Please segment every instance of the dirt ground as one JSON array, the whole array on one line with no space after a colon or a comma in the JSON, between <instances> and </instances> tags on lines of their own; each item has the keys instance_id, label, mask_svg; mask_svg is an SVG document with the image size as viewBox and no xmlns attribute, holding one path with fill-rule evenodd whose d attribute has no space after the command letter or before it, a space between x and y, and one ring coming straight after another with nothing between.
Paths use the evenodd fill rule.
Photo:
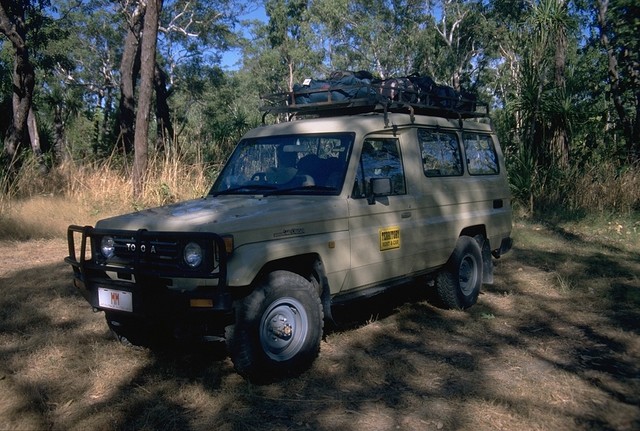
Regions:
<instances>
[{"instance_id":1,"label":"dirt ground","mask_svg":"<svg viewBox=\"0 0 640 431\"><path fill-rule=\"evenodd\" d=\"M497 262L494 285L484 287L477 305L465 312L441 310L430 305L424 286L410 286L390 294L334 310L344 325L327 332L317 361L302 376L259 387L238 377L221 347L206 350L174 349L156 352L122 346L110 336L102 314L93 312L71 285L71 269L61 261L68 251L63 239L22 242L0 242L0 429L18 430L344 430L640 430L640 225L609 224L597 229L569 225L551 226L520 222L514 228L516 248Z\"/></svg>"}]
</instances>

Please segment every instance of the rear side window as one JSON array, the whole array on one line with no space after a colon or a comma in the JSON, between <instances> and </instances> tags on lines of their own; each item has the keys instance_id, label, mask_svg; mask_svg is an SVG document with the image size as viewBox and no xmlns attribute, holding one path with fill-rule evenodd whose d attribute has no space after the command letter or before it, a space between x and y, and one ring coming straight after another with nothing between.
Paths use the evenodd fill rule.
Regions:
<instances>
[{"instance_id":1,"label":"rear side window","mask_svg":"<svg viewBox=\"0 0 640 431\"><path fill-rule=\"evenodd\" d=\"M456 133L424 129L418 129L418 140L421 147L422 160L424 172L427 177L455 176L459 176L463 174L463 167L459 143Z\"/></svg>"},{"instance_id":2,"label":"rear side window","mask_svg":"<svg viewBox=\"0 0 640 431\"><path fill-rule=\"evenodd\" d=\"M498 160L493 141L490 135L475 133L468 133L463 133L463 141L467 162L468 170L471 175L491 175L499 173L499 169Z\"/></svg>"}]
</instances>

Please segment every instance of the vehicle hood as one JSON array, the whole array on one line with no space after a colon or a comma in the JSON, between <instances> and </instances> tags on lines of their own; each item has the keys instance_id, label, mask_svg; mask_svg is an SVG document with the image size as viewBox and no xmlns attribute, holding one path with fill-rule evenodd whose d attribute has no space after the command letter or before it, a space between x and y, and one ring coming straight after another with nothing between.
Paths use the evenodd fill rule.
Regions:
<instances>
[{"instance_id":1,"label":"vehicle hood","mask_svg":"<svg viewBox=\"0 0 640 431\"><path fill-rule=\"evenodd\" d=\"M316 196L243 196L206 197L118 216L99 221L95 227L103 229L133 230L144 229L151 231L198 232L231 233L242 231L269 228L276 226L293 226L325 220L329 217L339 218L346 217L346 202L338 197Z\"/></svg>"}]
</instances>

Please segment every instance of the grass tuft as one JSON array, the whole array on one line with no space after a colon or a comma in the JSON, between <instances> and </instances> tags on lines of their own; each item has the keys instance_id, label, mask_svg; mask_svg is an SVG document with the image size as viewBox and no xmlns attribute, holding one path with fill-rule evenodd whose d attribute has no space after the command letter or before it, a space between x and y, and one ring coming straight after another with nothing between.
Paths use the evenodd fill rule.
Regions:
<instances>
[{"instance_id":1,"label":"grass tuft","mask_svg":"<svg viewBox=\"0 0 640 431\"><path fill-rule=\"evenodd\" d=\"M616 213L628 215L640 209L640 171L631 168L617 169L612 163L605 163L600 165L587 167L583 173L575 176L575 192L570 196L571 206L592 213Z\"/></svg>"},{"instance_id":2,"label":"grass tuft","mask_svg":"<svg viewBox=\"0 0 640 431\"><path fill-rule=\"evenodd\" d=\"M534 164L524 163L518 159L509 160L509 177L514 203L520 213L530 216L560 217L564 219L573 218L581 218L587 215L619 214L627 217L640 212L640 171L632 167L620 167L610 162L570 168L564 171L553 167L544 171Z\"/></svg>"}]
</instances>

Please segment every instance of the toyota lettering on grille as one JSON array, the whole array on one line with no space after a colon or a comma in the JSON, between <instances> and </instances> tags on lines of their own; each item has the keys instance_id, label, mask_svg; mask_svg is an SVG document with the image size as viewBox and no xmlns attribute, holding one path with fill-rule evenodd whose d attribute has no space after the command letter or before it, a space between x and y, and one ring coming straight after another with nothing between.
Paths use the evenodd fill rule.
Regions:
<instances>
[{"instance_id":1,"label":"toyota lettering on grille","mask_svg":"<svg viewBox=\"0 0 640 431\"><path fill-rule=\"evenodd\" d=\"M126 245L127 251L131 252L135 252L137 247L135 243L126 243ZM140 247L140 252L145 253L146 253L147 249L146 245L142 244ZM152 245L150 248L150 253L155 254L157 253L155 246L156 245Z\"/></svg>"}]
</instances>

